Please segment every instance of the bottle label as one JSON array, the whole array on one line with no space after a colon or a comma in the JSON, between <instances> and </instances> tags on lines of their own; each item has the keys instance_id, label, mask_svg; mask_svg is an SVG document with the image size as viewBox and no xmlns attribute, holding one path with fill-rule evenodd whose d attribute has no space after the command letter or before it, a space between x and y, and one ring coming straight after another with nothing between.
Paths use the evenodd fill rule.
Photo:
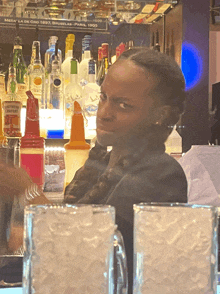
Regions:
<instances>
[{"instance_id":1,"label":"bottle label","mask_svg":"<svg viewBox=\"0 0 220 294\"><path fill-rule=\"evenodd\" d=\"M27 89L26 84L20 83L17 84L18 92L16 93L20 94L24 94L24 92L26 96L26 87Z\"/></svg>"},{"instance_id":2,"label":"bottle label","mask_svg":"<svg viewBox=\"0 0 220 294\"><path fill-rule=\"evenodd\" d=\"M3 102L4 116L4 135L10 137L19 137L21 136L20 127L20 122L21 104L22 106L21 102L17 101L5 101Z\"/></svg>"},{"instance_id":3,"label":"bottle label","mask_svg":"<svg viewBox=\"0 0 220 294\"><path fill-rule=\"evenodd\" d=\"M35 65L34 64L33 69L40 69L42 67L39 65Z\"/></svg>"},{"instance_id":4,"label":"bottle label","mask_svg":"<svg viewBox=\"0 0 220 294\"><path fill-rule=\"evenodd\" d=\"M18 49L22 49L22 46L20 45L14 45L14 50Z\"/></svg>"},{"instance_id":5,"label":"bottle label","mask_svg":"<svg viewBox=\"0 0 220 294\"><path fill-rule=\"evenodd\" d=\"M40 77L35 77L33 82L34 82L35 85L38 86L42 84L42 78Z\"/></svg>"}]
</instances>

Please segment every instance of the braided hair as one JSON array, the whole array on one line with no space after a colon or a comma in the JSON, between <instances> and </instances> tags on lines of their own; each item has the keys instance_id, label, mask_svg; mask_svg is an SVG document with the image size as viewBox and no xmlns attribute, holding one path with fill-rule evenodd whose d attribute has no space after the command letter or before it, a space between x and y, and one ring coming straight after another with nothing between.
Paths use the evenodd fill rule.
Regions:
<instances>
[{"instance_id":1,"label":"braided hair","mask_svg":"<svg viewBox=\"0 0 220 294\"><path fill-rule=\"evenodd\" d=\"M185 81L181 70L173 58L145 47L139 48L130 49L122 53L115 64L120 60L130 60L138 66L142 67L147 77L149 73L153 75L155 81L155 85L150 93L154 100L154 107L165 105L171 106L171 112L162 125L140 126L139 132L137 132L136 144L137 148L130 154L120 158L117 164L113 168L107 169L104 168L102 173L98 170L92 162L98 162L102 166L103 163L106 168L110 156L105 147L100 146L97 142L94 148L91 149L87 163L76 174L73 180L65 191L65 202L70 203L99 203L106 197L112 186L119 182L125 172L137 163L143 157L146 150L151 150L160 149L163 145L162 149L164 152L164 143L171 132L173 127L178 121L184 109L185 93Z\"/></svg>"}]
</instances>

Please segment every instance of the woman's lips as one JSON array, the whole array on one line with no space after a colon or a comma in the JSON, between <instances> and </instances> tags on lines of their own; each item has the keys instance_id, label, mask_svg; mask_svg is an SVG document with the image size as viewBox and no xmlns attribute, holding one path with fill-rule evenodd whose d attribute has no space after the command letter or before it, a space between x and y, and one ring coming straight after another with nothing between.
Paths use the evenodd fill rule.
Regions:
<instances>
[{"instance_id":1,"label":"woman's lips","mask_svg":"<svg viewBox=\"0 0 220 294\"><path fill-rule=\"evenodd\" d=\"M105 132L114 132L115 130L114 128L113 130L111 126L111 128L107 125L99 123L97 123L97 130L99 130Z\"/></svg>"}]
</instances>

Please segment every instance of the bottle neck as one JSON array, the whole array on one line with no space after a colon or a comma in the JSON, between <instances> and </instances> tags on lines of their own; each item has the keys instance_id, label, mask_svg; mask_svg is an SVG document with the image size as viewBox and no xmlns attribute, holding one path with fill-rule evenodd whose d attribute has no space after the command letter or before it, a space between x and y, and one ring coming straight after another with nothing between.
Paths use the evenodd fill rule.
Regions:
<instances>
[{"instance_id":1,"label":"bottle neck","mask_svg":"<svg viewBox=\"0 0 220 294\"><path fill-rule=\"evenodd\" d=\"M91 58L91 54L90 50L85 50L84 53L84 59L90 59Z\"/></svg>"},{"instance_id":2,"label":"bottle neck","mask_svg":"<svg viewBox=\"0 0 220 294\"><path fill-rule=\"evenodd\" d=\"M22 46L20 45L14 45L13 50L13 52L17 51L18 52L22 51Z\"/></svg>"},{"instance_id":3,"label":"bottle neck","mask_svg":"<svg viewBox=\"0 0 220 294\"><path fill-rule=\"evenodd\" d=\"M72 51L73 50L68 50L65 55L65 59L66 59L73 56Z\"/></svg>"},{"instance_id":4,"label":"bottle neck","mask_svg":"<svg viewBox=\"0 0 220 294\"><path fill-rule=\"evenodd\" d=\"M35 46L32 46L32 52L30 64L33 64L36 56L36 50Z\"/></svg>"},{"instance_id":5,"label":"bottle neck","mask_svg":"<svg viewBox=\"0 0 220 294\"><path fill-rule=\"evenodd\" d=\"M52 37L50 37L49 42L49 47L50 47L54 46L55 48L55 45L58 39L58 37L54 36Z\"/></svg>"},{"instance_id":6,"label":"bottle neck","mask_svg":"<svg viewBox=\"0 0 220 294\"><path fill-rule=\"evenodd\" d=\"M70 83L72 84L76 84L77 83L78 75L76 74L70 74Z\"/></svg>"},{"instance_id":7,"label":"bottle neck","mask_svg":"<svg viewBox=\"0 0 220 294\"><path fill-rule=\"evenodd\" d=\"M96 83L96 78L95 74L89 74L88 77L88 83Z\"/></svg>"},{"instance_id":8,"label":"bottle neck","mask_svg":"<svg viewBox=\"0 0 220 294\"><path fill-rule=\"evenodd\" d=\"M34 60L34 63L40 64L41 62L41 55L39 51L38 55L37 53Z\"/></svg>"},{"instance_id":9,"label":"bottle neck","mask_svg":"<svg viewBox=\"0 0 220 294\"><path fill-rule=\"evenodd\" d=\"M60 71L60 63L57 56L55 56L55 58L52 62L52 71L56 71L56 72Z\"/></svg>"}]
</instances>

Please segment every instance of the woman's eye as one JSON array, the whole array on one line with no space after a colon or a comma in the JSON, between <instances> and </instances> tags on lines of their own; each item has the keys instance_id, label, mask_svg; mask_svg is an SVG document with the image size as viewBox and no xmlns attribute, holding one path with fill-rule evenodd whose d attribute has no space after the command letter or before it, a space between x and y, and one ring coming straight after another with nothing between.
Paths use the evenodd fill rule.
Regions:
<instances>
[{"instance_id":1,"label":"woman's eye","mask_svg":"<svg viewBox=\"0 0 220 294\"><path fill-rule=\"evenodd\" d=\"M127 104L128 103L124 103L122 102L120 103L119 104L120 108L125 109L132 108L132 106Z\"/></svg>"}]
</instances>

